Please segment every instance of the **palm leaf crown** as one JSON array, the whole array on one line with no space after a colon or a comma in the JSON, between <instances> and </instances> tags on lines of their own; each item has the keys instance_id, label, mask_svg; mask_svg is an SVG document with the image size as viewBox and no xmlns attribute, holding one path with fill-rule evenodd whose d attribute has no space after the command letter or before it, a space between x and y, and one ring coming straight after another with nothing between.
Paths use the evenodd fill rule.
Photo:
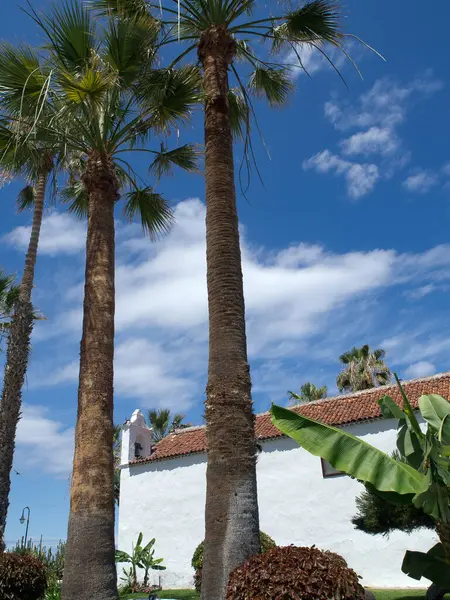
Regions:
<instances>
[{"instance_id":1,"label":"palm leaf crown","mask_svg":"<svg viewBox=\"0 0 450 600\"><path fill-rule=\"evenodd\" d=\"M253 97L264 97L272 107L284 104L293 89L292 68L300 68L307 72L299 51L302 46L308 46L320 52L342 78L327 50L331 48L344 54L359 72L358 68L346 49L346 39L353 38L379 54L355 35L343 32L341 28L341 14L338 3L333 0L312 0L295 9L284 11L276 3L273 14L259 18L251 16L256 12L260 13L254 0L87 0L87 4L104 16L133 21L141 26L154 27L155 20L160 22L160 44L164 46L176 42L183 42L185 49L171 62L172 66L197 49L199 54L204 37L213 27L220 27L226 30L235 41L234 55L230 65L230 114L234 132L245 140L245 160L248 167L248 157L253 155L250 133L250 121L254 121L259 132L253 105ZM296 57L295 64L286 64L286 57L288 52Z\"/></svg>"},{"instance_id":2,"label":"palm leaf crown","mask_svg":"<svg viewBox=\"0 0 450 600\"><path fill-rule=\"evenodd\" d=\"M48 150L53 156L57 152L59 161L70 174L68 185L60 196L71 203L71 210L81 215L86 213L87 195L83 181L83 173L88 157L94 154L111 160L126 201L123 216L130 220L139 215L144 230L151 234L164 232L171 220L171 211L165 200L141 179L128 160L129 152L149 153L149 171L156 177L169 173L174 165L189 170L195 170L198 151L194 146L187 144L169 150L164 142L158 149L147 149L148 141L152 131L168 139L172 129L190 116L192 108L199 100L199 73L191 67L160 69L155 67L157 27L135 27L131 21L111 21L103 28L87 8L74 0L54 8L49 14L40 15L31 8L29 14L45 35L46 43L38 54L29 49L4 48L0 58L0 67L9 63L10 81L26 61L33 75L24 82L24 75L15 81L15 96L10 90L8 107L4 108L3 118L7 133L19 123L25 123L26 127L39 142L39 152ZM23 140L15 140L14 155L23 147ZM8 83L0 73L0 92Z\"/></svg>"}]
</instances>

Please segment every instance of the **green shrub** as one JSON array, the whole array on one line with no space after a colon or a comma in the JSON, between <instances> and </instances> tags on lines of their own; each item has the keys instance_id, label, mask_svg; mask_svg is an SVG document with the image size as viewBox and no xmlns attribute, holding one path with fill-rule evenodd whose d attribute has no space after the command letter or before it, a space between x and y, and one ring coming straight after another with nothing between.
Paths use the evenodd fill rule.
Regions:
<instances>
[{"instance_id":1,"label":"green shrub","mask_svg":"<svg viewBox=\"0 0 450 600\"><path fill-rule=\"evenodd\" d=\"M202 541L195 550L191 563L192 566L195 571L194 578L194 583L196 591L200 593L201 589L201 583L203 563L204 547L204 541ZM271 549L276 548L276 544L274 540L267 534L261 531L260 532L261 553L264 553Z\"/></svg>"},{"instance_id":2,"label":"green shrub","mask_svg":"<svg viewBox=\"0 0 450 600\"><path fill-rule=\"evenodd\" d=\"M0 598L3 600L39 600L44 597L47 587L47 575L45 567L42 562L30 555L21 555L9 552L0 555Z\"/></svg>"},{"instance_id":3,"label":"green shrub","mask_svg":"<svg viewBox=\"0 0 450 600\"><path fill-rule=\"evenodd\" d=\"M226 600L294 600L300 599L305 600L364 600L365 594L356 573L348 567L346 561L340 556L331 552L324 552L314 547L301 547L289 546L275 548L264 554L252 557L242 566L234 570L230 576L227 591Z\"/></svg>"}]
</instances>

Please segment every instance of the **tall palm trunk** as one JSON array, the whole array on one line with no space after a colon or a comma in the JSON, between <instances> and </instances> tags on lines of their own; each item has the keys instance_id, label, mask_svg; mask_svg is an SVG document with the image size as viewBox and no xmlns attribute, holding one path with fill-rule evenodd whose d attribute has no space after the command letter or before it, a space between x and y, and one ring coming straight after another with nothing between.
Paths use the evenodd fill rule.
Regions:
<instances>
[{"instance_id":1,"label":"tall palm trunk","mask_svg":"<svg viewBox=\"0 0 450 600\"><path fill-rule=\"evenodd\" d=\"M205 114L205 133L207 278L209 315L209 362L206 407L208 450L205 548L201 595L202 600L222 600L225 596L227 581L231 570L259 551L260 546L256 475L256 446L251 395L251 382L247 354L244 299L235 187L234 181L233 146L228 103L228 66L235 55L235 42L224 27L214 25L204 33L199 46L199 57L204 66Z\"/></svg>"},{"instance_id":2,"label":"tall palm trunk","mask_svg":"<svg viewBox=\"0 0 450 600\"><path fill-rule=\"evenodd\" d=\"M15 308L8 335L7 351L2 395L0 405L0 553L4 548L4 538L11 483L10 475L13 463L15 444L16 431L20 415L22 393L30 352L30 343L33 326L33 310L31 298L34 281L36 259L42 220L47 180L49 171L45 169L39 175L36 182L34 208L31 233L19 295Z\"/></svg>"},{"instance_id":3,"label":"tall palm trunk","mask_svg":"<svg viewBox=\"0 0 450 600\"><path fill-rule=\"evenodd\" d=\"M77 422L75 436L75 450L73 467L68 535L62 593L63 600L114 600L118 597L115 560L114 531L114 512L113 411L114 314L115 310L114 263L115 246L114 233L114 206L118 196L118 184L112 164L107 158L95 155L89 158L83 179L89 196L83 325L81 346Z\"/></svg>"}]
</instances>

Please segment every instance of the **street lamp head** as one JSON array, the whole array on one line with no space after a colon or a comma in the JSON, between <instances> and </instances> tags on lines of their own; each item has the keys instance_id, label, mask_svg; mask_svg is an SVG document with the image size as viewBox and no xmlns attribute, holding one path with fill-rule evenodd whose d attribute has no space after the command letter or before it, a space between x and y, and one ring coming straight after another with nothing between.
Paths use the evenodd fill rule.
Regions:
<instances>
[{"instance_id":1,"label":"street lamp head","mask_svg":"<svg viewBox=\"0 0 450 600\"><path fill-rule=\"evenodd\" d=\"M20 523L23 524L24 524L25 520L24 515L23 517L23 513L20 519Z\"/></svg>"}]
</instances>

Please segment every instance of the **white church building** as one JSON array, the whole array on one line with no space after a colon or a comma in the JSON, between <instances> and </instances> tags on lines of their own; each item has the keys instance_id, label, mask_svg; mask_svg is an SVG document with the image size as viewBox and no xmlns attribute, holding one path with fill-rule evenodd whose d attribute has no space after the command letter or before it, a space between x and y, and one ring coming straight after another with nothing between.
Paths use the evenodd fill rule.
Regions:
<instances>
[{"instance_id":1,"label":"white church building","mask_svg":"<svg viewBox=\"0 0 450 600\"><path fill-rule=\"evenodd\" d=\"M427 551L437 542L434 532L424 528L409 535L397 531L388 536L372 536L355 529L350 520L356 513L355 497L363 490L361 484L335 471L319 458L311 455L272 426L269 413L256 416L256 434L262 449L257 462L258 494L261 530L270 535L278 545L313 545L339 553L361 577L363 585L378 587L427 587L428 581L417 582L400 572L405 549ZM176 431L157 444L153 444L151 430L146 427L141 413L137 410L123 430L121 464L121 479L118 536L118 547L129 552L139 533L143 531L144 541L156 538L155 557L163 557L167 571L154 571L154 581L166 588L193 588L192 554L204 537L204 514L206 483L207 446L204 427L193 427ZM294 408L305 415L342 428L386 452L394 450L396 438L396 421L382 419L377 401L388 392L399 404L401 400L396 386L385 387L321 400ZM415 408L421 394L436 393L450 399L450 372L403 383Z\"/></svg>"}]
</instances>

